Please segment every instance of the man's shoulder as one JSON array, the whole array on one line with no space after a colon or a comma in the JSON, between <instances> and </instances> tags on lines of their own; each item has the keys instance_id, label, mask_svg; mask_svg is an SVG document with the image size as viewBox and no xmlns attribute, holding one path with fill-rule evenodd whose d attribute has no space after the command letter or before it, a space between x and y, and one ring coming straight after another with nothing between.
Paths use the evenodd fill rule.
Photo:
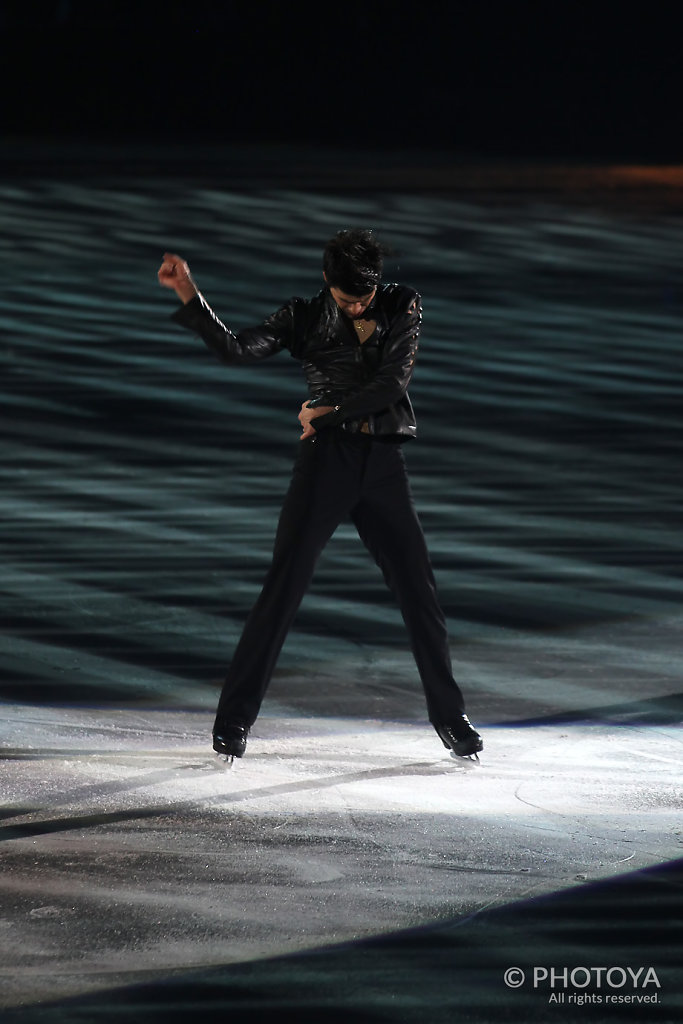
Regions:
<instances>
[{"instance_id":1,"label":"man's shoulder","mask_svg":"<svg viewBox=\"0 0 683 1024\"><path fill-rule=\"evenodd\" d=\"M266 318L266 323L277 324L288 324L295 327L302 321L307 321L310 317L312 312L317 309L316 298L310 299L299 296L293 296L288 299L281 302L277 309Z\"/></svg>"},{"instance_id":2,"label":"man's shoulder","mask_svg":"<svg viewBox=\"0 0 683 1024\"><path fill-rule=\"evenodd\" d=\"M406 285L393 282L380 285L378 300L381 308L389 319L410 312L421 311L421 297L417 290Z\"/></svg>"},{"instance_id":3,"label":"man's shoulder","mask_svg":"<svg viewBox=\"0 0 683 1024\"><path fill-rule=\"evenodd\" d=\"M326 305L324 291L310 298L304 298L300 296L293 296L286 301L277 312L268 319L272 322L281 324L286 331L287 339L285 343L292 356L298 359L302 358L307 349L308 341L312 335L317 334L329 313Z\"/></svg>"},{"instance_id":4,"label":"man's shoulder","mask_svg":"<svg viewBox=\"0 0 683 1024\"><path fill-rule=\"evenodd\" d=\"M320 293L311 297L292 296L286 303L284 308L286 308L295 314L314 313L320 312L325 306L325 294L322 290Z\"/></svg>"},{"instance_id":5,"label":"man's shoulder","mask_svg":"<svg viewBox=\"0 0 683 1024\"><path fill-rule=\"evenodd\" d=\"M380 286L380 297L383 303L392 305L398 308L409 305L417 299L419 300L421 297L417 290L407 285L394 282L385 283Z\"/></svg>"}]
</instances>

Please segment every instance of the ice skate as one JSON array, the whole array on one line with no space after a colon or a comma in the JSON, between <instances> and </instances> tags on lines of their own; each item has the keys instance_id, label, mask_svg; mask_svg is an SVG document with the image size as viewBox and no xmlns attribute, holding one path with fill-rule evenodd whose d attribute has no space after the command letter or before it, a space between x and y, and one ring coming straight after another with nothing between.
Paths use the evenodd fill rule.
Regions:
<instances>
[{"instance_id":1,"label":"ice skate","mask_svg":"<svg viewBox=\"0 0 683 1024\"><path fill-rule=\"evenodd\" d=\"M241 758L245 752L249 728L240 724L234 723L215 727L213 735L213 748L221 760L226 762L227 767L231 767L236 757Z\"/></svg>"},{"instance_id":2,"label":"ice skate","mask_svg":"<svg viewBox=\"0 0 683 1024\"><path fill-rule=\"evenodd\" d=\"M479 761L478 752L483 751L483 742L481 737L472 726L467 716L463 714L448 724L433 724L446 749L450 750L452 758L467 758Z\"/></svg>"}]
</instances>

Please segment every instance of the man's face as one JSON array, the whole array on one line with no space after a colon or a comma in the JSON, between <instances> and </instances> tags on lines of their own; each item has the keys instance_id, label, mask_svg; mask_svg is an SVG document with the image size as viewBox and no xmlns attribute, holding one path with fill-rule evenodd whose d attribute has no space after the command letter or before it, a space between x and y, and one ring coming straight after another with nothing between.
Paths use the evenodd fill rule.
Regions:
<instances>
[{"instance_id":1,"label":"man's face","mask_svg":"<svg viewBox=\"0 0 683 1024\"><path fill-rule=\"evenodd\" d=\"M343 313L351 318L357 318L361 317L374 298L377 289L375 289L363 296L350 296L343 292L338 288L334 286L330 286L330 292L334 300Z\"/></svg>"}]
</instances>

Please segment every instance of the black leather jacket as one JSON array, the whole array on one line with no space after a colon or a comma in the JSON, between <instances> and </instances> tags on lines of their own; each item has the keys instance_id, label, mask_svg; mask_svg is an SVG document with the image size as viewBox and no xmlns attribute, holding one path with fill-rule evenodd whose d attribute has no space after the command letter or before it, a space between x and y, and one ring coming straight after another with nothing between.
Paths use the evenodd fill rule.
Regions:
<instances>
[{"instance_id":1,"label":"black leather jacket","mask_svg":"<svg viewBox=\"0 0 683 1024\"><path fill-rule=\"evenodd\" d=\"M175 322L197 333L222 362L228 364L246 364L265 358L285 349L302 364L312 405L332 405L334 410L313 419L315 431L337 426L356 431L366 421L369 433L378 437L404 440L416 434L415 418L407 390L416 357L421 319L420 295L411 288L396 284L382 284L363 316L377 323L376 331L361 345L350 322L342 313L326 287L313 299L293 298L259 325L235 334L223 324L201 296L196 297L171 315Z\"/></svg>"}]
</instances>

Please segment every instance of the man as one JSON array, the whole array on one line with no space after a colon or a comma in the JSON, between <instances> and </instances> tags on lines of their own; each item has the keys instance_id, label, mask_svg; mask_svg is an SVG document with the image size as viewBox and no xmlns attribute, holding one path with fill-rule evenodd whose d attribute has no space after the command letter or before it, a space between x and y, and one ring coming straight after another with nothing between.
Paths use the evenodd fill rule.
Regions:
<instances>
[{"instance_id":1,"label":"man","mask_svg":"<svg viewBox=\"0 0 683 1024\"><path fill-rule=\"evenodd\" d=\"M326 245L323 256L324 289L312 299L293 298L259 325L235 334L215 316L194 283L187 263L177 255L166 253L158 276L161 284L174 290L183 304L171 319L198 334L224 364L238 364L259 360L285 349L302 364L310 395L298 414L302 429L299 450L278 525L272 565L234 653L219 702L214 729L214 750L230 758L243 756L249 730L257 716L280 651L311 578L317 558L340 522L349 515L400 605L425 693L429 718L445 746L458 756L475 755L484 745L465 714L463 696L453 678L444 616L439 604L424 538L412 501L400 444L416 434L416 423L407 391L417 351L421 316L420 296L408 287L380 282L386 248L367 230L339 231Z\"/></svg>"}]
</instances>

